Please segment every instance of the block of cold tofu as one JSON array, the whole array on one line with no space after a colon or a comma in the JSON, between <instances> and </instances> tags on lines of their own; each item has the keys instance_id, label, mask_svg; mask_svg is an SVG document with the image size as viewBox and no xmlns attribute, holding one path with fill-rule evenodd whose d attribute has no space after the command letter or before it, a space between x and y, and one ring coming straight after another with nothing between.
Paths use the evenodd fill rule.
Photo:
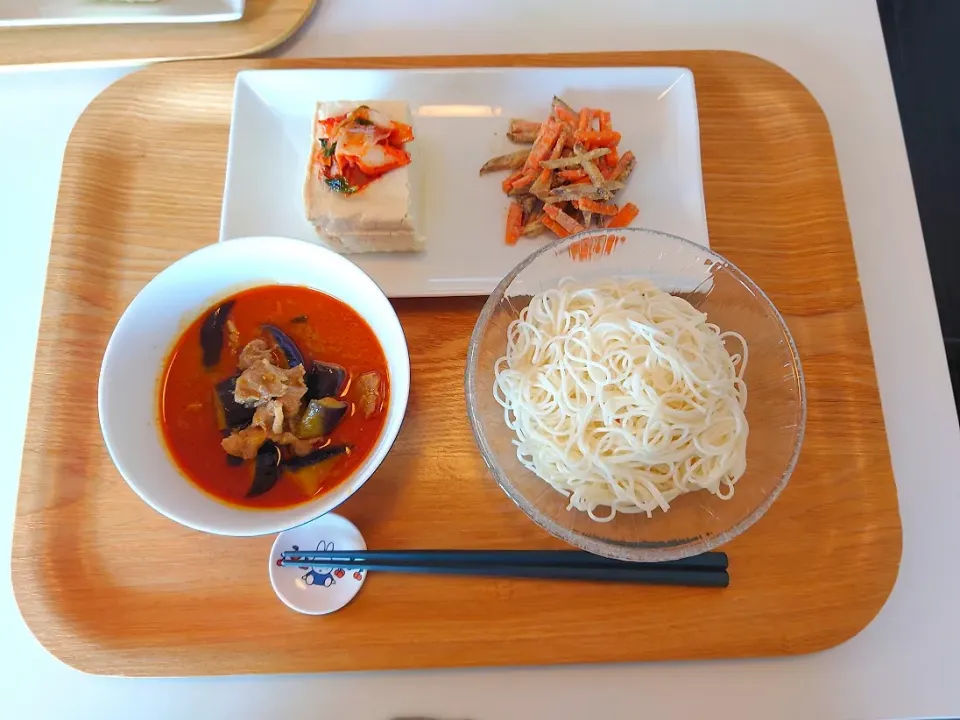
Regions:
<instances>
[{"instance_id":1,"label":"block of cold tofu","mask_svg":"<svg viewBox=\"0 0 960 720\"><path fill-rule=\"evenodd\" d=\"M411 155L409 164L391 169L354 192L345 193L332 189L316 157L333 143L321 144L319 123L328 118L337 117L363 106L370 107L372 120L381 123L385 120L410 125L407 103L395 101L366 101L362 102L319 102L313 124L312 147L304 194L307 218L314 225L320 242L341 253L382 252L406 252L423 250L423 241L416 224L418 190L415 181L418 169L410 143L405 143L403 149ZM380 148L374 148L374 156L379 158Z\"/></svg>"},{"instance_id":2,"label":"block of cold tofu","mask_svg":"<svg viewBox=\"0 0 960 720\"><path fill-rule=\"evenodd\" d=\"M422 237L412 232L402 233L372 233L360 234L344 233L339 235L315 226L318 237L324 245L342 254L381 252L417 252L422 250L424 245Z\"/></svg>"}]
</instances>

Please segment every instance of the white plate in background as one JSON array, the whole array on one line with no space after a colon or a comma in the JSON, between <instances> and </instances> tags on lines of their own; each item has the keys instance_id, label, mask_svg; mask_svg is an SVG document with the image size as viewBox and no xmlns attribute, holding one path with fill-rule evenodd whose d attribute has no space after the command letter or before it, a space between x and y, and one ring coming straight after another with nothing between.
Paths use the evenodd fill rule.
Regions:
<instances>
[{"instance_id":1,"label":"white plate in background","mask_svg":"<svg viewBox=\"0 0 960 720\"><path fill-rule=\"evenodd\" d=\"M248 70L237 75L221 223L220 241L249 236L283 236L315 242L316 235L303 210L303 186L311 145L312 119L317 101L403 100L409 104L416 138L411 146L422 198L417 230L427 238L423 253L348 254L391 297L476 295L489 293L508 271L552 236L523 239L510 248L503 241L508 202L499 185L506 173L478 176L479 167L492 156L520 148L505 139L510 117L545 119L554 93L576 108L585 105L611 111L614 128L621 133L620 151L632 150L639 160L626 188L617 196L617 203L634 202L641 210L634 225L669 232L708 246L708 238L701 172L698 117L693 75L685 68L638 67L630 68L524 68L436 70Z\"/></svg>"},{"instance_id":2,"label":"white plate in background","mask_svg":"<svg viewBox=\"0 0 960 720\"><path fill-rule=\"evenodd\" d=\"M241 19L245 0L158 0L154 2L108 2L104 0L0 0L0 27L26 27L72 25L223 22Z\"/></svg>"}]
</instances>

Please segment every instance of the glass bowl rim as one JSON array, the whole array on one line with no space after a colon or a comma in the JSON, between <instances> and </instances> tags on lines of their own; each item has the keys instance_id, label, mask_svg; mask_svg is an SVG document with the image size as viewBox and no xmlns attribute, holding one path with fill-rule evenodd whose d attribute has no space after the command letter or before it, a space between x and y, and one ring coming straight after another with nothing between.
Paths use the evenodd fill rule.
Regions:
<instances>
[{"instance_id":1,"label":"glass bowl rim","mask_svg":"<svg viewBox=\"0 0 960 720\"><path fill-rule=\"evenodd\" d=\"M586 238L612 234L610 229L592 229L551 241L530 254L505 275L486 300L470 336L465 369L465 398L471 431L485 464L504 493L535 523L552 535L574 546L594 554L621 560L639 562L657 562L681 559L707 552L737 537L762 517L786 486L796 466L805 435L807 412L807 400L804 375L795 341L781 313L763 290L733 262L715 251L679 236L662 231L639 227L616 229L616 234L650 234L678 242L731 270L736 278L765 303L786 339L790 356L796 370L800 405L800 415L793 449L776 485L758 506L740 521L724 532L675 547L635 546L619 545L561 527L524 498L501 468L481 428L476 401L476 369L482 333L507 289L521 272L546 253Z\"/></svg>"}]
</instances>

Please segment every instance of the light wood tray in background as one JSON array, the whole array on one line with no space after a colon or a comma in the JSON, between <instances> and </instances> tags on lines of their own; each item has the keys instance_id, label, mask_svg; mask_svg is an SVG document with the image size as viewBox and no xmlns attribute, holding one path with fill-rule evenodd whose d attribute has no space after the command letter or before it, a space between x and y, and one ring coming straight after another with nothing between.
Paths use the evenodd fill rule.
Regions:
<instances>
[{"instance_id":1,"label":"light wood tray in background","mask_svg":"<svg viewBox=\"0 0 960 720\"><path fill-rule=\"evenodd\" d=\"M0 28L0 65L153 61L158 60L222 58L259 53L274 47L290 37L305 21L318 0L246 0L244 15L240 20L218 23L190 23L24 27Z\"/></svg>"},{"instance_id":2,"label":"light wood tray in background","mask_svg":"<svg viewBox=\"0 0 960 720\"><path fill-rule=\"evenodd\" d=\"M16 519L12 567L16 596L25 620L41 642L63 661L89 672L140 675L260 673L479 665L506 665L779 655L823 650L855 635L875 616L893 587L902 548L898 508L859 284L830 132L818 104L791 75L755 57L722 51L584 55L463 57L337 61L230 61L160 65L126 77L105 91L81 116L67 147L50 256ZM275 598L266 575L271 538L229 539L191 532L154 513L128 489L109 461L97 426L96 391L100 359L115 322L137 291L164 266L217 237L234 77L243 68L493 66L667 65L692 67L698 91L706 198L712 246L733 260L771 295L794 333L806 373L809 407L806 441L792 481L764 518L728 547L733 582L727 591L373 574L351 606L323 619L297 615ZM342 508L374 548L560 548L513 505L487 474L467 427L462 388L467 340L482 301L475 298L396 301L411 351L413 385L408 418L393 451L377 474Z\"/></svg>"}]
</instances>

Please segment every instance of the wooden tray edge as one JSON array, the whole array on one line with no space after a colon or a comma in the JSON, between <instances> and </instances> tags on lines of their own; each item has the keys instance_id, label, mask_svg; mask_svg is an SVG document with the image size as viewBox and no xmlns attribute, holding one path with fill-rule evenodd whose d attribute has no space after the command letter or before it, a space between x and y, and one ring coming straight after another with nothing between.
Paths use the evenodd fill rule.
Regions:
<instances>
[{"instance_id":1,"label":"wooden tray edge","mask_svg":"<svg viewBox=\"0 0 960 720\"><path fill-rule=\"evenodd\" d=\"M292 25L288 26L285 31L263 42L259 45L240 51L221 54L215 54L195 56L163 57L162 61L172 61L185 62L205 60L232 59L246 57L259 54L275 48L293 37L304 25L316 8L320 0L308 0L301 14Z\"/></svg>"},{"instance_id":2,"label":"wooden tray edge","mask_svg":"<svg viewBox=\"0 0 960 720\"><path fill-rule=\"evenodd\" d=\"M828 120L821 106L801 81L777 64L749 53L721 50L678 50L674 51L638 51L586 53L417 56L403 57L244 59L227 58L202 61L205 66L234 64L237 71L249 69L348 68L401 69L515 67L637 66L686 66L682 58L692 53L739 57L744 63L786 76L802 90L815 114L832 139ZM29 547L22 519L22 494L19 488L14 526L11 576L15 600L27 627L41 645L60 661L84 673L110 675L117 674L108 669L110 657L122 657L122 653L101 649L96 662L91 662L90 654L76 648L64 648L62 642L70 626L44 629L32 623L50 619L35 610L37 604L23 603L34 576L34 566L15 559ZM897 506L896 562L886 566L885 594L876 597L875 607L864 608L862 621L851 625L851 630L836 637L823 638L799 649L784 646L779 652L735 657L771 657L810 654L833 648L850 640L873 622L888 599L898 578L902 555L902 532L896 483L891 474ZM66 152L71 153L75 136L82 134L89 123L97 123L100 106L107 103L129 83L140 82L142 76L156 73L191 72L194 60L172 64L154 65L129 74L108 87L90 103L80 116L69 137ZM435 667L450 668L478 667L468 660ZM417 665L408 667L366 668L373 670L430 669L430 666ZM70 166L66 166L60 184L61 191L70 184ZM53 234L57 236L62 220L59 202ZM649 662L659 662L688 658L678 654ZM144 663L145 672L141 676L158 676ZM832 152L834 166L838 166L834 142ZM74 636L67 644L75 644L78 638ZM45 283L45 298L49 283L49 276ZM874 364L874 386L876 386L876 368ZM44 321L41 313L41 338ZM27 421L28 432L30 427L30 411Z\"/></svg>"},{"instance_id":3,"label":"wooden tray edge","mask_svg":"<svg viewBox=\"0 0 960 720\"><path fill-rule=\"evenodd\" d=\"M90 58L86 57L57 57L49 59L20 61L6 58L4 52L0 51L0 67L40 67L54 65L80 65L90 63L158 63L172 61L212 60L237 58L259 54L275 48L288 40L301 29L317 7L319 0L306 0L303 12L295 21L281 32L261 42L257 45L239 50L226 52L201 53L189 55L154 55L150 56L126 55ZM28 28L32 30L54 29L59 30L69 29L65 26L51 26L51 28ZM21 28L0 28L0 38L4 32L17 30ZM160 27L170 27L170 25L160 25Z\"/></svg>"}]
</instances>

